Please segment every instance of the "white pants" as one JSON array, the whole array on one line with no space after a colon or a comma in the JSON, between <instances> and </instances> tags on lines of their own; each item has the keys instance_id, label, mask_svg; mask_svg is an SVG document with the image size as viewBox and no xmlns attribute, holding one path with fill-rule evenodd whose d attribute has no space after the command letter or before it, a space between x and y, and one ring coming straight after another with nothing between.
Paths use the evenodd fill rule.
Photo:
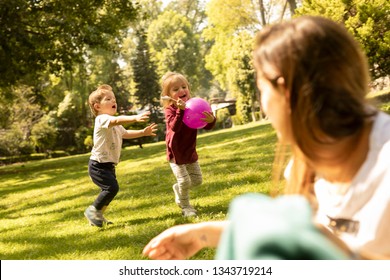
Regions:
<instances>
[{"instance_id":1,"label":"white pants","mask_svg":"<svg viewBox=\"0 0 390 280\"><path fill-rule=\"evenodd\" d=\"M202 184L202 175L200 167L198 162L193 163L189 164L177 164L170 161L170 166L176 178L177 182L173 187L177 186L180 202L180 204L189 204L189 191L192 187L197 186Z\"/></svg>"}]
</instances>

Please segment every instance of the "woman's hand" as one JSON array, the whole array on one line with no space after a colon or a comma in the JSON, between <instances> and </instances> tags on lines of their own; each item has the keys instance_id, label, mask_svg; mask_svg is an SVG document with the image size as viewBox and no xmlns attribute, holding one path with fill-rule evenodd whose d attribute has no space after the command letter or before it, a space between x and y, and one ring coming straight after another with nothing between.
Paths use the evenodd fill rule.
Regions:
<instances>
[{"instance_id":1,"label":"woman's hand","mask_svg":"<svg viewBox=\"0 0 390 280\"><path fill-rule=\"evenodd\" d=\"M169 228L151 240L145 247L142 254L152 259L161 260L176 260L189 258L205 247L216 247L219 241L220 234L224 228L225 222L203 222L203 223L179 225Z\"/></svg>"}]
</instances>

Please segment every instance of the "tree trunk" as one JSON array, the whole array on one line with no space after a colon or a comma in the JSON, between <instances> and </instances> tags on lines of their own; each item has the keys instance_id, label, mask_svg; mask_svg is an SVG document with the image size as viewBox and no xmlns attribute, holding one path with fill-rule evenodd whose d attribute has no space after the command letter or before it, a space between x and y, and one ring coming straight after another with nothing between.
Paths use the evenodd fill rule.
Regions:
<instances>
[{"instance_id":1,"label":"tree trunk","mask_svg":"<svg viewBox=\"0 0 390 280\"><path fill-rule=\"evenodd\" d=\"M264 4L263 0L259 0L260 13L261 17L261 25L264 26L267 24L265 16L265 11Z\"/></svg>"},{"instance_id":2,"label":"tree trunk","mask_svg":"<svg viewBox=\"0 0 390 280\"><path fill-rule=\"evenodd\" d=\"M296 1L297 0L287 0L289 4L291 15L292 17L295 13L295 9L297 8Z\"/></svg>"}]
</instances>

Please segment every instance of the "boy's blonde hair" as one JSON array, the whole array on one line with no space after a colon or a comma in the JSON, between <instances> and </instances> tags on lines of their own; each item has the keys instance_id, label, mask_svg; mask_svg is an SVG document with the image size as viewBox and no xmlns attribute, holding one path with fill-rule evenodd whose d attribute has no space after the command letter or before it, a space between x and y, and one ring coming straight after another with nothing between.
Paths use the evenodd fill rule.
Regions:
<instances>
[{"instance_id":1,"label":"boy's blonde hair","mask_svg":"<svg viewBox=\"0 0 390 280\"><path fill-rule=\"evenodd\" d=\"M167 96L171 97L169 92L170 92L173 83L179 80L183 82L187 85L189 91L189 95L191 95L190 86L188 81L185 76L179 73L175 72L168 72L162 77L161 88L162 88L161 97ZM165 100L161 99L161 105L165 108L169 107L174 102L171 100Z\"/></svg>"},{"instance_id":2,"label":"boy's blonde hair","mask_svg":"<svg viewBox=\"0 0 390 280\"><path fill-rule=\"evenodd\" d=\"M105 96L110 93L113 93L112 88L112 87L106 84L104 84L100 86L94 91L89 95L88 103L91 111L94 116L95 116L99 115L94 106L96 104L100 104L100 103Z\"/></svg>"}]
</instances>

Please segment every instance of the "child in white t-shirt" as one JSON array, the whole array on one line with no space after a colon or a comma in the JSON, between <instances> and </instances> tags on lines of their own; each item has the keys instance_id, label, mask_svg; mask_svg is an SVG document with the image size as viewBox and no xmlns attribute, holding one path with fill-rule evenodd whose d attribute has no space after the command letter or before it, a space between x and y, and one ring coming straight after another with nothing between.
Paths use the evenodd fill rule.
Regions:
<instances>
[{"instance_id":1,"label":"child in white t-shirt","mask_svg":"<svg viewBox=\"0 0 390 280\"><path fill-rule=\"evenodd\" d=\"M146 112L138 115L130 116L114 116L117 111L117 105L115 96L110 85L102 85L89 95L89 105L93 114L96 116L95 123L93 140L94 144L88 166L89 175L94 183L100 187L101 191L93 203L85 210L84 214L91 225L102 227L104 223L111 223L104 218L103 214L107 207L114 198L119 190L119 186L116 178L115 167L119 162L122 145L122 139L129 139L156 135L157 128L157 124L151 124L140 130L127 130L121 125L136 122L146 122L149 118L150 112Z\"/></svg>"}]
</instances>

